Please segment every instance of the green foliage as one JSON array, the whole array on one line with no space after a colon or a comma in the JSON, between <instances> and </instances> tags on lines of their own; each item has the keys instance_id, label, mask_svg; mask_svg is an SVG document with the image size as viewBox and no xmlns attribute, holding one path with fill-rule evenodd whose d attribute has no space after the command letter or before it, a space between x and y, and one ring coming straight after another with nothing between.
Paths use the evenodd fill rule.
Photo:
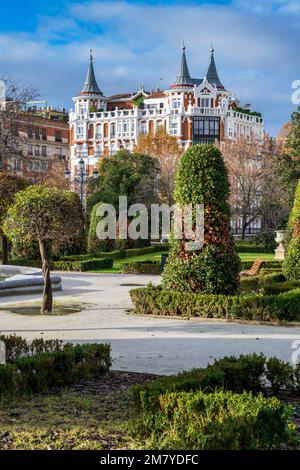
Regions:
<instances>
[{"instance_id":1,"label":"green foliage","mask_svg":"<svg viewBox=\"0 0 300 470\"><path fill-rule=\"evenodd\" d=\"M289 194L291 203L292 203L294 195L298 182L300 178L300 107L298 107L297 111L294 112L291 117L292 127L287 139L284 151L278 158L277 169L278 173L282 180Z\"/></svg>"},{"instance_id":2,"label":"green foliage","mask_svg":"<svg viewBox=\"0 0 300 470\"><path fill-rule=\"evenodd\" d=\"M236 292L238 286L240 266L240 262L235 250L235 246L230 229L230 208L228 203L229 193L229 185L227 171L220 151L212 145L195 145L187 150L181 159L176 175L174 196L177 204L181 207L189 204L195 209L196 205L204 204L204 247L198 251L187 251L185 245L186 239L171 241L171 249L163 275L163 284L165 289L175 289L182 292L198 292L220 294L231 294Z\"/></svg>"},{"instance_id":3,"label":"green foliage","mask_svg":"<svg viewBox=\"0 0 300 470\"><path fill-rule=\"evenodd\" d=\"M50 267L52 270L63 271L86 272L85 271L105 269L111 269L113 266L113 259L107 258L91 258L90 254L88 259L77 260L73 261L72 260L52 261L50 263ZM32 260L28 260L13 260L12 263L14 265L18 265L34 267L41 267L41 261Z\"/></svg>"},{"instance_id":4,"label":"green foliage","mask_svg":"<svg viewBox=\"0 0 300 470\"><path fill-rule=\"evenodd\" d=\"M270 286L273 287L275 283L283 283L287 280L282 272L275 272L267 274L263 273L257 276L251 276L242 278L240 282L240 292L243 293L256 292L260 290L264 291L265 288Z\"/></svg>"},{"instance_id":5,"label":"green foliage","mask_svg":"<svg viewBox=\"0 0 300 470\"><path fill-rule=\"evenodd\" d=\"M147 274L160 274L161 272L161 266L159 262L153 261L142 261L138 262L134 262L122 265L122 272L124 273Z\"/></svg>"},{"instance_id":6,"label":"green foliage","mask_svg":"<svg viewBox=\"0 0 300 470\"><path fill-rule=\"evenodd\" d=\"M289 237L289 242L287 251L283 265L283 269L288 279L300 279L300 180L299 180L297 188L295 195L294 204L290 215L288 227Z\"/></svg>"},{"instance_id":7,"label":"green foliage","mask_svg":"<svg viewBox=\"0 0 300 470\"><path fill-rule=\"evenodd\" d=\"M123 250L116 250L109 252L104 252L98 253L98 256L102 258L122 259L141 256L148 254L164 251L168 250L168 244L155 244L157 245L146 246L148 247L135 248ZM82 255L68 256L61 258L62 261L73 261L86 260L91 259L91 254L86 254Z\"/></svg>"},{"instance_id":8,"label":"green foliage","mask_svg":"<svg viewBox=\"0 0 300 470\"><path fill-rule=\"evenodd\" d=\"M31 341L27 341L24 337L13 335L5 336L7 335L0 335L0 341L3 341L5 343L6 351L6 362L13 363L19 358L23 356L33 355L40 354L45 352L50 353L57 351L62 348L62 341L58 340L45 340L42 338L38 338Z\"/></svg>"},{"instance_id":9,"label":"green foliage","mask_svg":"<svg viewBox=\"0 0 300 470\"><path fill-rule=\"evenodd\" d=\"M130 294L134 307L135 314L152 315L178 316L188 318L192 317L238 319L246 320L267 321L300 321L300 289L296 289L289 292L281 293L277 295L271 295L255 294L230 296L226 295L206 294L187 293L174 290L164 290L158 287L150 287L131 290Z\"/></svg>"},{"instance_id":10,"label":"green foliage","mask_svg":"<svg viewBox=\"0 0 300 470\"><path fill-rule=\"evenodd\" d=\"M97 226L100 221L104 218L104 214L103 216L96 215L100 212L97 211L105 204L101 202L95 204L92 210L90 221L89 231L88 238L88 249L89 253L96 253L109 251L114 248L114 244L115 240L111 240L107 239L103 240L99 239L97 235Z\"/></svg>"},{"instance_id":11,"label":"green foliage","mask_svg":"<svg viewBox=\"0 0 300 470\"><path fill-rule=\"evenodd\" d=\"M261 270L262 272L266 270L266 269L271 271L278 270L278 269L281 270L282 268L282 263L284 262L277 260L272 260L268 261L263 261ZM252 265L253 265L253 261L242 261L241 266L242 270L247 270L251 269Z\"/></svg>"},{"instance_id":12,"label":"green foliage","mask_svg":"<svg viewBox=\"0 0 300 470\"><path fill-rule=\"evenodd\" d=\"M160 411L153 415L147 412L141 415L136 427L136 433L142 438L146 438L146 446L151 449L178 450L230 450L279 449L281 444L288 441L287 426L290 414L290 409L275 398L265 398L260 395L254 396L250 393L237 394L222 391L207 394L200 391L195 393L182 392L166 394L160 397Z\"/></svg>"},{"instance_id":13,"label":"green foliage","mask_svg":"<svg viewBox=\"0 0 300 470\"><path fill-rule=\"evenodd\" d=\"M156 173L156 166L155 159L149 155L133 154L125 150L121 150L114 155L102 158L99 167L99 178L92 189L93 193L88 200L88 208L90 212L96 203L101 202L112 204L115 208L118 214L119 196L127 196L129 206L135 203L144 203L148 207L151 203L156 202L155 188L151 183L153 175Z\"/></svg>"},{"instance_id":14,"label":"green foliage","mask_svg":"<svg viewBox=\"0 0 300 470\"><path fill-rule=\"evenodd\" d=\"M65 345L63 348L59 345L52 344L44 345L36 342L35 347L37 351L43 350L43 352L31 356L30 351L24 355L24 350L19 356L19 350L11 364L0 365L0 394L2 397L11 398L20 394L28 394L47 391L52 387L66 385L75 382L84 378L89 379L107 373L111 364L110 349L110 345L106 344ZM44 352L48 349L53 352Z\"/></svg>"},{"instance_id":15,"label":"green foliage","mask_svg":"<svg viewBox=\"0 0 300 470\"><path fill-rule=\"evenodd\" d=\"M164 394L174 392L189 392L202 390L208 394L217 389L223 389L238 393L245 391L250 391L259 392L263 390L265 383L265 369L266 359L264 355L251 354L253 355L242 355L238 357L225 357L219 360L215 360L213 364L201 369L195 369L170 376L163 377L146 384L136 385L131 388L130 393L136 408L140 410L157 411L159 408L159 397Z\"/></svg>"},{"instance_id":16,"label":"green foliage","mask_svg":"<svg viewBox=\"0 0 300 470\"><path fill-rule=\"evenodd\" d=\"M56 246L67 241L81 230L83 221L81 204L77 194L70 191L61 191L43 186L35 185L17 193L15 197L14 204L8 211L4 226L4 231L8 237L14 240L22 240L26 243L39 240L50 241L52 246Z\"/></svg>"},{"instance_id":17,"label":"green foliage","mask_svg":"<svg viewBox=\"0 0 300 470\"><path fill-rule=\"evenodd\" d=\"M294 371L293 366L288 363L281 360L275 357L271 357L267 362L267 370L266 377L270 383L272 389L275 394L282 388L293 389L294 385Z\"/></svg>"},{"instance_id":18,"label":"green foliage","mask_svg":"<svg viewBox=\"0 0 300 470\"><path fill-rule=\"evenodd\" d=\"M4 219L5 219L7 211L13 204L16 193L22 190L28 186L29 182L23 178L12 174L2 173L0 171L0 225L2 225Z\"/></svg>"}]
</instances>

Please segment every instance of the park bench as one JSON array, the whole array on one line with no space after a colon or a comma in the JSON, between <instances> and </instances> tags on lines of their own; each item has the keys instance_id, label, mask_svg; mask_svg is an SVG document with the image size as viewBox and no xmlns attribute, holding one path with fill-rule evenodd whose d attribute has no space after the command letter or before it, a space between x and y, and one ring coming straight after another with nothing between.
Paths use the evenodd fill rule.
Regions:
<instances>
[{"instance_id":1,"label":"park bench","mask_svg":"<svg viewBox=\"0 0 300 470\"><path fill-rule=\"evenodd\" d=\"M262 268L263 261L258 259L256 260L255 260L250 270L245 270L240 273L240 277L253 276L259 275L257 274L259 273L261 266Z\"/></svg>"}]
</instances>

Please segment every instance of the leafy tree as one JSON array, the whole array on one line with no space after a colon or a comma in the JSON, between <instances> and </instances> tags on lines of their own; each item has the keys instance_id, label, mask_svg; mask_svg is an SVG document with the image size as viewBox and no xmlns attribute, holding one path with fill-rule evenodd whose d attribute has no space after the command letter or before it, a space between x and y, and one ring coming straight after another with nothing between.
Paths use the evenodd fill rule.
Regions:
<instances>
[{"instance_id":1,"label":"leafy tree","mask_svg":"<svg viewBox=\"0 0 300 470\"><path fill-rule=\"evenodd\" d=\"M52 294L52 289L50 275L50 268L47 251L47 245L50 244L55 247L69 240L78 234L82 228L83 218L81 204L78 195L70 191L61 191L37 185L16 193L14 205L8 211L6 220L3 228L6 235L15 240L23 240L26 242L32 242L37 241L39 245L44 281L43 299L40 313L51 312L53 303Z\"/></svg>"},{"instance_id":2,"label":"leafy tree","mask_svg":"<svg viewBox=\"0 0 300 470\"><path fill-rule=\"evenodd\" d=\"M8 242L7 237L2 230L2 225L6 216L8 210L10 206L12 206L14 199L16 193L24 188L29 185L29 182L25 180L25 179L9 173L2 173L1 171L0 176L0 232L2 239L2 264L8 264Z\"/></svg>"},{"instance_id":3,"label":"leafy tree","mask_svg":"<svg viewBox=\"0 0 300 470\"><path fill-rule=\"evenodd\" d=\"M117 211L119 202L119 196L127 196L129 205L136 203L142 203L149 207L151 203L155 202L157 197L156 195L157 191L156 186L157 174L156 163L154 158L148 155L131 153L126 150L121 150L113 156L104 157L100 160L99 167L99 178L95 181L91 183L91 195L88 201L88 207L90 211L97 202L112 204Z\"/></svg>"},{"instance_id":4,"label":"leafy tree","mask_svg":"<svg viewBox=\"0 0 300 470\"><path fill-rule=\"evenodd\" d=\"M278 156L277 163L277 171L279 176L281 177L288 192L290 203L292 205L295 192L300 175L300 107L291 115L291 123L288 125L280 132L278 140L281 145L281 151ZM286 136L286 130L288 131Z\"/></svg>"},{"instance_id":5,"label":"leafy tree","mask_svg":"<svg viewBox=\"0 0 300 470\"><path fill-rule=\"evenodd\" d=\"M138 139L135 149L136 152L153 156L158 160L159 164L161 181L160 182L160 197L162 201L171 204L174 202L173 197L175 174L182 152L182 151L175 136L171 136L166 132L165 128L161 126L156 131L154 134L141 134Z\"/></svg>"},{"instance_id":6,"label":"leafy tree","mask_svg":"<svg viewBox=\"0 0 300 470\"><path fill-rule=\"evenodd\" d=\"M232 294L236 292L239 281L240 262L235 250L235 246L230 228L230 208L228 203L229 193L229 182L226 168L220 151L212 145L201 144L189 148L182 157L176 174L175 185L175 202L182 208L186 205L192 205L194 210L197 204L204 204L204 246L199 250L190 251L186 249L186 241L184 237L180 240L171 239L171 251L163 275L163 288L189 292L194 292Z\"/></svg>"},{"instance_id":7,"label":"leafy tree","mask_svg":"<svg viewBox=\"0 0 300 470\"><path fill-rule=\"evenodd\" d=\"M290 215L288 227L288 247L285 259L283 264L283 268L286 275L289 279L300 279L300 178L298 184L295 195L294 204Z\"/></svg>"}]
</instances>

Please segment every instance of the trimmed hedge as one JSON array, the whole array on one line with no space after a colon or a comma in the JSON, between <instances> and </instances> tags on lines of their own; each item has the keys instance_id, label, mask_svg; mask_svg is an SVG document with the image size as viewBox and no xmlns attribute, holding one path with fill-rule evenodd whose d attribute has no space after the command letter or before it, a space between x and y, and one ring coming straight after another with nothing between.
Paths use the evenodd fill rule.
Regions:
<instances>
[{"instance_id":1,"label":"trimmed hedge","mask_svg":"<svg viewBox=\"0 0 300 470\"><path fill-rule=\"evenodd\" d=\"M97 257L102 258L123 259L140 256L153 253L164 251L168 251L169 247L168 244L156 244L158 245L153 245L145 247L122 250L116 250L108 252L102 252L97 254ZM91 259L92 255L90 254L85 254L83 255L67 256L60 259L63 261L71 261L84 260Z\"/></svg>"},{"instance_id":2,"label":"trimmed hedge","mask_svg":"<svg viewBox=\"0 0 300 470\"><path fill-rule=\"evenodd\" d=\"M155 261L141 261L139 262L130 263L122 265L122 272L127 274L131 273L138 274L160 274L161 272L161 264Z\"/></svg>"},{"instance_id":3,"label":"trimmed hedge","mask_svg":"<svg viewBox=\"0 0 300 470\"><path fill-rule=\"evenodd\" d=\"M296 368L276 358L267 359L264 355L251 354L238 357L225 357L202 369L196 369L171 376L162 377L145 384L135 385L129 390L138 416L132 423L132 432L146 443L146 448L165 449L196 449L200 450L221 449L255 449L276 448L290 438L286 432L292 411L291 407L286 407L275 398L267 399L262 396L261 392L268 393L269 383L274 393L278 392L279 388L287 388L296 391L300 389L300 363ZM270 380L268 385L266 379Z\"/></svg>"},{"instance_id":4,"label":"trimmed hedge","mask_svg":"<svg viewBox=\"0 0 300 470\"><path fill-rule=\"evenodd\" d=\"M159 398L160 410L153 415L148 412L143 413L133 427L136 433L142 439L146 439L146 448L169 450L254 450L279 449L282 444L289 441L288 425L292 409L275 398L265 398L261 395L254 396L250 393L245 393L238 395L231 392L220 391L208 394L199 391L190 393L185 392L165 394Z\"/></svg>"},{"instance_id":5,"label":"trimmed hedge","mask_svg":"<svg viewBox=\"0 0 300 470\"><path fill-rule=\"evenodd\" d=\"M270 286L276 283L282 283L286 281L285 275L281 272L272 273L264 274L264 273L258 276L251 276L240 279L240 293L252 292L256 292L259 290L264 291L265 286Z\"/></svg>"},{"instance_id":6,"label":"trimmed hedge","mask_svg":"<svg viewBox=\"0 0 300 470\"><path fill-rule=\"evenodd\" d=\"M58 261L51 261L50 266L51 270L62 271L66 271L83 272L92 270L109 269L113 268L113 259L108 259L96 258L92 259L91 258L84 260L86 259L75 261L68 260ZM15 260L11 262L11 264L20 266L41 267L41 261L25 260Z\"/></svg>"},{"instance_id":7,"label":"trimmed hedge","mask_svg":"<svg viewBox=\"0 0 300 470\"><path fill-rule=\"evenodd\" d=\"M260 269L282 269L282 261L275 260L271 260L269 261L263 261L262 268ZM247 270L251 269L252 265L253 265L253 261L243 261L241 262L242 270Z\"/></svg>"},{"instance_id":8,"label":"trimmed hedge","mask_svg":"<svg viewBox=\"0 0 300 470\"><path fill-rule=\"evenodd\" d=\"M18 396L21 394L28 394L46 391L55 386L59 386L71 384L83 379L93 378L107 373L111 365L110 345L106 344L87 344L74 346L69 344L63 348L51 353L43 353L31 356L23 356L19 357L12 363L0 365L0 396L10 398Z\"/></svg>"},{"instance_id":9,"label":"trimmed hedge","mask_svg":"<svg viewBox=\"0 0 300 470\"><path fill-rule=\"evenodd\" d=\"M130 295L135 308L134 312L138 314L149 315L181 316L187 318L191 317L216 318L267 321L300 321L300 289L297 289L275 295L254 294L230 296L226 295L208 294L183 293L173 290L164 290L160 287L149 286L145 288L134 289L130 291Z\"/></svg>"}]
</instances>

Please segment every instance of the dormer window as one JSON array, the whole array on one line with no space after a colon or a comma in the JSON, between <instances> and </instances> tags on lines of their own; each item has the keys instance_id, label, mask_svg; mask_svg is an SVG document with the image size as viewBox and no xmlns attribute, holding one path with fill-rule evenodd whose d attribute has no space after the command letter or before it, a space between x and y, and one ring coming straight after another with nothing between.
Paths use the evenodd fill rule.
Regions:
<instances>
[{"instance_id":1,"label":"dormer window","mask_svg":"<svg viewBox=\"0 0 300 470\"><path fill-rule=\"evenodd\" d=\"M179 109L181 105L181 101L180 98L174 98L172 101L172 108L175 109Z\"/></svg>"}]
</instances>

